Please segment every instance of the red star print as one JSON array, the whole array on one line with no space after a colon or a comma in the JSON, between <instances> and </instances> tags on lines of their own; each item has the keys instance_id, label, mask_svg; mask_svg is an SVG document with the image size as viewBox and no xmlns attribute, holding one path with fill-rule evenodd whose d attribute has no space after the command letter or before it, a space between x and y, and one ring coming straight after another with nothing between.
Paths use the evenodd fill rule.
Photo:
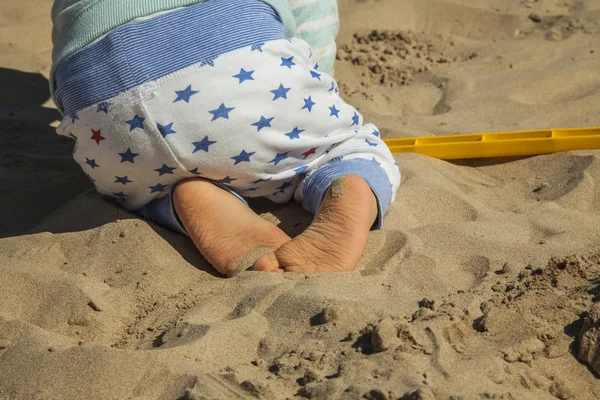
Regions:
<instances>
[{"instance_id":1,"label":"red star print","mask_svg":"<svg viewBox=\"0 0 600 400\"><path fill-rule=\"evenodd\" d=\"M317 147L315 148L313 148L309 150L304 153L303 152L304 158L305 159L310 155L315 154L317 149L319 148Z\"/></svg>"},{"instance_id":2,"label":"red star print","mask_svg":"<svg viewBox=\"0 0 600 400\"><path fill-rule=\"evenodd\" d=\"M98 130L96 131L92 129L93 134L91 138L93 141L94 139L99 146L101 140L105 140L106 139L102 136L101 135L101 130Z\"/></svg>"}]
</instances>

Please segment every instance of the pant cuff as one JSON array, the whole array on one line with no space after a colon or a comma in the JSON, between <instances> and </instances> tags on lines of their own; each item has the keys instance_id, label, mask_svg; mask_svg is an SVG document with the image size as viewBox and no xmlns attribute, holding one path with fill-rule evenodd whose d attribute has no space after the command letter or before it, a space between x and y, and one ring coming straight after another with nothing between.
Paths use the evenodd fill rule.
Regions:
<instances>
[{"instance_id":1,"label":"pant cuff","mask_svg":"<svg viewBox=\"0 0 600 400\"><path fill-rule=\"evenodd\" d=\"M303 204L306 209L312 213L316 214L329 188L334 180L346 175L353 175L360 176L368 183L376 198L378 209L378 214L377 218L371 230L380 230L383 226L383 218L391 201L393 194L392 185L388 176L379 163L375 160L369 160L358 158L352 159L335 159L321 167L307 177L303 190Z\"/></svg>"},{"instance_id":2,"label":"pant cuff","mask_svg":"<svg viewBox=\"0 0 600 400\"><path fill-rule=\"evenodd\" d=\"M138 212L139 215L156 223L170 230L189 236L178 217L174 207L173 196L176 185L173 185L171 189L167 195L161 198L154 200L143 207ZM216 186L232 194L245 204L248 205L246 201L238 194L226 186L217 182L210 181Z\"/></svg>"}]
</instances>

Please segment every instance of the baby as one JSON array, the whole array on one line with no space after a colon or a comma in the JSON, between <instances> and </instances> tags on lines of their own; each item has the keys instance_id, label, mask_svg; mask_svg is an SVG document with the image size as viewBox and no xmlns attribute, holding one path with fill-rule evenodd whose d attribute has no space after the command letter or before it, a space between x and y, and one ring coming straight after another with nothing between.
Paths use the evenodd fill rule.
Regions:
<instances>
[{"instance_id":1,"label":"baby","mask_svg":"<svg viewBox=\"0 0 600 400\"><path fill-rule=\"evenodd\" d=\"M220 273L230 276L248 268L260 271L317 272L354 270L365 248L370 229L381 229L383 217L400 183L399 169L375 126L363 123L362 115L342 100L332 75L338 19L335 0L57 0L53 9L53 66L51 76L53 98L65 116L57 132L75 139L74 157L100 193L114 197L124 207L192 239L200 252ZM279 204L295 199L316 217L304 232L293 239L251 210L244 199L263 196Z\"/></svg>"}]
</instances>

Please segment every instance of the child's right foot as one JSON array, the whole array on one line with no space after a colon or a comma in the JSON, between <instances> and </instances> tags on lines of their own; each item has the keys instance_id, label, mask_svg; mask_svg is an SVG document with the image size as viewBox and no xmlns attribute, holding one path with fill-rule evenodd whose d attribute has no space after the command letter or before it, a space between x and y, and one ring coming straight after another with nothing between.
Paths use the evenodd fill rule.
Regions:
<instances>
[{"instance_id":1,"label":"child's right foot","mask_svg":"<svg viewBox=\"0 0 600 400\"><path fill-rule=\"evenodd\" d=\"M301 234L278 249L275 253L280 268L287 272L311 273L316 272L331 272L350 271L356 268L366 246L370 230L378 215L378 210L375 196L367 182L359 176L349 175L335 180L327 193L311 225Z\"/></svg>"},{"instance_id":2,"label":"child's right foot","mask_svg":"<svg viewBox=\"0 0 600 400\"><path fill-rule=\"evenodd\" d=\"M278 270L278 264L273 252L292 239L280 229L255 213L238 199L226 191L203 179L191 179L178 184L174 193L174 205L180 220L196 246L207 261L212 264L214 268L222 274L231 276L254 265L257 269L265 271L273 271Z\"/></svg>"}]
</instances>

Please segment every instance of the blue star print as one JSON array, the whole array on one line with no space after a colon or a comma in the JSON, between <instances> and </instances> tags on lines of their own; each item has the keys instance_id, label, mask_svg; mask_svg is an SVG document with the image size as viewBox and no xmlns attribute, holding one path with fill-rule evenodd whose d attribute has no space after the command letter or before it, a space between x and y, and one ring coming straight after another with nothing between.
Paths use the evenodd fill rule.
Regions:
<instances>
[{"instance_id":1,"label":"blue star print","mask_svg":"<svg viewBox=\"0 0 600 400\"><path fill-rule=\"evenodd\" d=\"M174 101L175 104L175 102L184 101L189 104L190 98L190 97L200 92L192 90L192 86L190 84L187 88L181 91L175 91L177 97Z\"/></svg>"},{"instance_id":2,"label":"blue star print","mask_svg":"<svg viewBox=\"0 0 600 400\"><path fill-rule=\"evenodd\" d=\"M374 129L372 133L374 136L378 137L380 136L380 132L375 129Z\"/></svg>"},{"instance_id":3,"label":"blue star print","mask_svg":"<svg viewBox=\"0 0 600 400\"><path fill-rule=\"evenodd\" d=\"M99 167L98 163L97 165L95 159L88 159L86 156L86 164L88 164L92 169L96 169L94 168Z\"/></svg>"},{"instance_id":4,"label":"blue star print","mask_svg":"<svg viewBox=\"0 0 600 400\"><path fill-rule=\"evenodd\" d=\"M130 120L126 121L126 123L130 125L130 129L129 132L130 132L138 128L143 129L143 123L145 120L145 118L143 118L137 115L136 115Z\"/></svg>"},{"instance_id":5,"label":"blue star print","mask_svg":"<svg viewBox=\"0 0 600 400\"><path fill-rule=\"evenodd\" d=\"M252 184L256 185L260 183L267 182L271 181L272 180L272 176L271 178L264 180L266 179L259 179L255 181L251 182Z\"/></svg>"},{"instance_id":6,"label":"blue star print","mask_svg":"<svg viewBox=\"0 0 600 400\"><path fill-rule=\"evenodd\" d=\"M288 158L289 151L285 153L278 153L273 160L269 161L269 163L274 163L274 165L277 165L282 161Z\"/></svg>"},{"instance_id":7,"label":"blue star print","mask_svg":"<svg viewBox=\"0 0 600 400\"><path fill-rule=\"evenodd\" d=\"M195 175L201 175L203 174L198 171L198 167L197 167L191 170L189 170L189 172Z\"/></svg>"},{"instance_id":8,"label":"blue star print","mask_svg":"<svg viewBox=\"0 0 600 400\"><path fill-rule=\"evenodd\" d=\"M157 127L162 136L165 137L170 134L173 134L178 133L172 129L173 123L174 122L172 122L168 124L163 126L163 125L157 123Z\"/></svg>"},{"instance_id":9,"label":"blue star print","mask_svg":"<svg viewBox=\"0 0 600 400\"><path fill-rule=\"evenodd\" d=\"M165 190L169 185L163 185L159 183L155 186L149 186L150 190L151 188L151 193L160 192L164 192Z\"/></svg>"},{"instance_id":10,"label":"blue star print","mask_svg":"<svg viewBox=\"0 0 600 400\"><path fill-rule=\"evenodd\" d=\"M128 176L121 177L115 176L116 177L116 181L115 179L114 183L123 183L121 184L126 185L128 183L134 182L128 179Z\"/></svg>"},{"instance_id":11,"label":"blue star print","mask_svg":"<svg viewBox=\"0 0 600 400\"><path fill-rule=\"evenodd\" d=\"M232 178L229 176L228 176L221 180L216 181L219 183L225 184L229 184L238 179L236 178Z\"/></svg>"},{"instance_id":12,"label":"blue star print","mask_svg":"<svg viewBox=\"0 0 600 400\"><path fill-rule=\"evenodd\" d=\"M288 67L290 70L293 66L297 65L293 62L293 58L295 58L293 56L289 58L280 57L282 62L280 66Z\"/></svg>"},{"instance_id":13,"label":"blue star print","mask_svg":"<svg viewBox=\"0 0 600 400\"><path fill-rule=\"evenodd\" d=\"M309 98L303 99L305 103L304 107L301 108L304 109L308 109L309 112L311 112L314 105L316 105L316 103L312 101L312 96L307 97Z\"/></svg>"},{"instance_id":14,"label":"blue star print","mask_svg":"<svg viewBox=\"0 0 600 400\"><path fill-rule=\"evenodd\" d=\"M258 44L252 45L251 50L252 52L256 51L263 52L262 47L266 44L264 43L260 43Z\"/></svg>"},{"instance_id":15,"label":"blue star print","mask_svg":"<svg viewBox=\"0 0 600 400\"><path fill-rule=\"evenodd\" d=\"M373 147L377 147L378 145L379 144L375 142L371 142L367 139L365 139L365 141L369 146Z\"/></svg>"},{"instance_id":16,"label":"blue star print","mask_svg":"<svg viewBox=\"0 0 600 400\"><path fill-rule=\"evenodd\" d=\"M334 105L330 107L329 108L331 112L330 116L334 116L338 118L339 120L339 114L340 110L338 110Z\"/></svg>"},{"instance_id":17,"label":"blue star print","mask_svg":"<svg viewBox=\"0 0 600 400\"><path fill-rule=\"evenodd\" d=\"M173 172L176 168L169 167L165 164L163 164L161 168L155 169L153 170L159 173L159 177L160 176L167 174L174 174Z\"/></svg>"},{"instance_id":18,"label":"blue star print","mask_svg":"<svg viewBox=\"0 0 600 400\"><path fill-rule=\"evenodd\" d=\"M295 139L300 139L300 133L304 132L306 130L301 130L297 128L299 127L295 127L291 132L284 134L287 136L292 140Z\"/></svg>"},{"instance_id":19,"label":"blue star print","mask_svg":"<svg viewBox=\"0 0 600 400\"><path fill-rule=\"evenodd\" d=\"M285 88L281 83L278 89L272 90L271 91L274 95L273 101L278 100L276 99L282 98L287 99L287 93L292 89L290 88Z\"/></svg>"},{"instance_id":20,"label":"blue star print","mask_svg":"<svg viewBox=\"0 0 600 400\"><path fill-rule=\"evenodd\" d=\"M289 182L285 182L280 186L275 189L278 189L280 193L284 193L284 191L290 187L292 187L292 181L287 181Z\"/></svg>"},{"instance_id":21,"label":"blue star print","mask_svg":"<svg viewBox=\"0 0 600 400\"><path fill-rule=\"evenodd\" d=\"M335 87L335 86L334 82L331 82L331 88L327 91L331 92L334 91Z\"/></svg>"},{"instance_id":22,"label":"blue star print","mask_svg":"<svg viewBox=\"0 0 600 400\"><path fill-rule=\"evenodd\" d=\"M127 195L122 192L116 192L118 193L113 192L113 196L119 198L123 198L127 196Z\"/></svg>"},{"instance_id":23,"label":"blue star print","mask_svg":"<svg viewBox=\"0 0 600 400\"><path fill-rule=\"evenodd\" d=\"M240 73L233 76L235 78L239 79L239 84L241 84L246 81L249 80L254 80L254 78L252 76L252 75L255 71L254 70L250 71L246 71L242 68L241 67Z\"/></svg>"},{"instance_id":24,"label":"blue star print","mask_svg":"<svg viewBox=\"0 0 600 400\"><path fill-rule=\"evenodd\" d=\"M122 153L117 153L122 157L121 162L121 163L125 162L129 162L134 163L134 158L138 156L140 154L134 153L132 152L130 148L128 148L126 152Z\"/></svg>"},{"instance_id":25,"label":"blue star print","mask_svg":"<svg viewBox=\"0 0 600 400\"><path fill-rule=\"evenodd\" d=\"M211 65L209 66L214 67L214 61L215 61L217 57L211 57L206 59L201 62L200 66Z\"/></svg>"},{"instance_id":26,"label":"blue star print","mask_svg":"<svg viewBox=\"0 0 600 400\"><path fill-rule=\"evenodd\" d=\"M110 105L110 103L108 102L102 102L97 105L97 112L103 112L107 114L108 114L108 108Z\"/></svg>"},{"instance_id":27,"label":"blue star print","mask_svg":"<svg viewBox=\"0 0 600 400\"><path fill-rule=\"evenodd\" d=\"M244 150L243 149L239 156L235 156L230 158L236 161L235 162L234 165L236 165L243 162L251 162L250 157L257 153L255 152L248 153Z\"/></svg>"},{"instance_id":28,"label":"blue star print","mask_svg":"<svg viewBox=\"0 0 600 400\"><path fill-rule=\"evenodd\" d=\"M275 117L270 118L266 118L263 116L261 116L260 120L257 122L250 125L258 127L257 128L257 132L260 132L263 128L267 127L271 127L271 123L274 118Z\"/></svg>"},{"instance_id":29,"label":"blue star print","mask_svg":"<svg viewBox=\"0 0 600 400\"><path fill-rule=\"evenodd\" d=\"M229 114L233 109L234 111L235 107L228 108L222 103L219 107L219 108L208 112L213 115L211 122L216 120L220 118L229 119Z\"/></svg>"},{"instance_id":30,"label":"blue star print","mask_svg":"<svg viewBox=\"0 0 600 400\"><path fill-rule=\"evenodd\" d=\"M310 73L312 78L319 79L317 80L321 81L321 75L323 74L321 74L316 71L311 70Z\"/></svg>"},{"instance_id":31,"label":"blue star print","mask_svg":"<svg viewBox=\"0 0 600 400\"><path fill-rule=\"evenodd\" d=\"M75 122L75 120L79 120L79 118L77 114L78 113L72 113L70 116L70 117L72 120L73 125Z\"/></svg>"},{"instance_id":32,"label":"blue star print","mask_svg":"<svg viewBox=\"0 0 600 400\"><path fill-rule=\"evenodd\" d=\"M318 70L320 66L318 62L317 62L314 67L314 70Z\"/></svg>"},{"instance_id":33,"label":"blue star print","mask_svg":"<svg viewBox=\"0 0 600 400\"><path fill-rule=\"evenodd\" d=\"M218 142L214 141L210 141L207 135L205 138L198 142L194 142L191 144L195 146L194 152L193 150L192 154L193 154L201 150L207 152L208 154L209 150L209 147L214 144Z\"/></svg>"},{"instance_id":34,"label":"blue star print","mask_svg":"<svg viewBox=\"0 0 600 400\"><path fill-rule=\"evenodd\" d=\"M355 110L353 117L352 118L353 124L350 126L358 125L359 123L359 116Z\"/></svg>"}]
</instances>

